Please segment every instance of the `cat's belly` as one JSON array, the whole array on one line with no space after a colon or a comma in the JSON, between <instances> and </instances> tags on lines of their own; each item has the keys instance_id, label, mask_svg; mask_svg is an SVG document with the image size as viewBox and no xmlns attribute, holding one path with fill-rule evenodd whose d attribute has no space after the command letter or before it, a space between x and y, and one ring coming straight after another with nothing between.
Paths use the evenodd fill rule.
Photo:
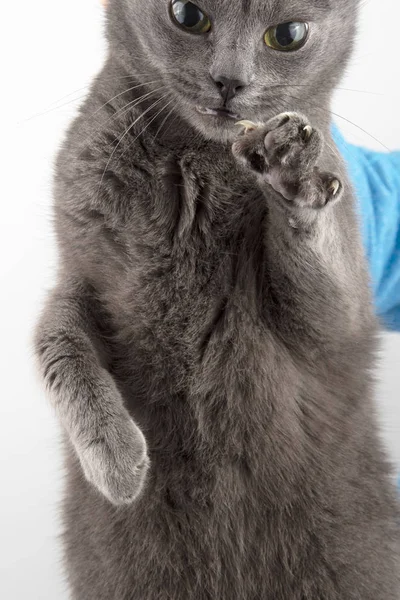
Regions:
<instances>
[{"instance_id":1,"label":"cat's belly","mask_svg":"<svg viewBox=\"0 0 400 600\"><path fill-rule=\"evenodd\" d=\"M174 478L172 474L172 487L168 485L168 473L160 480L151 476L143 496L128 508L114 508L83 479L76 461L72 459L69 465L69 485L64 508L65 533L64 538L69 579L75 600L303 600L307 598L326 598L330 600L357 600L361 589L365 600L394 600L398 597L384 589L380 592L374 572L377 548L376 539L383 539L382 524L370 521L367 528L361 519L346 523L338 518L332 519L334 504L326 494L324 502L329 511L322 511L315 490L310 494L305 485L295 500L271 506L265 491L269 484L239 471L237 465L226 465L218 470L218 476L208 493L192 498L174 492ZM387 552L382 544L382 555Z\"/></svg>"},{"instance_id":2,"label":"cat's belly","mask_svg":"<svg viewBox=\"0 0 400 600\"><path fill-rule=\"evenodd\" d=\"M147 438L151 466L143 495L129 507L115 508L89 485L72 453L68 462L69 482L64 508L67 565L75 600L299 600L319 598L326 600L356 600L354 589L368 590L362 600L394 600L395 596L381 595L375 581L364 585L375 561L374 551L381 534L355 511L347 518L348 502L337 499L336 489L343 490L347 484L342 465L347 460L350 481L355 458L334 436L337 399L326 377L323 382L299 369L287 350L274 337L250 306L236 308L234 294L230 306L221 303L219 311L203 311L201 293L188 299L187 311L181 301L176 312L166 310L165 322L150 320L148 313L137 315L138 329L123 336L130 342L118 349L113 371L128 407ZM358 510L372 490L349 487L347 496ZM126 323L133 318L126 308ZM189 305L197 319L191 321ZM343 564L347 570L337 576ZM158 304L154 313L162 313Z\"/></svg>"},{"instance_id":3,"label":"cat's belly","mask_svg":"<svg viewBox=\"0 0 400 600\"><path fill-rule=\"evenodd\" d=\"M160 396L163 382L155 370L151 375L153 398L133 412L147 439L151 465L144 495L130 507L114 508L86 482L76 461L69 461L70 486L65 505L68 568L77 590L76 600L294 600L281 594L276 582L281 563L290 548L278 540L280 531L291 531L291 545L302 538L292 515L285 514L284 505L296 502L306 459L293 408L297 386L296 375L287 363L283 372L283 358L263 331L248 326L241 331L241 343L224 342L211 336L203 356L203 363L197 367L195 380L187 395L179 394ZM305 556L306 550L298 547L298 557ZM308 518L303 514L302 527Z\"/></svg>"},{"instance_id":4,"label":"cat's belly","mask_svg":"<svg viewBox=\"0 0 400 600\"><path fill-rule=\"evenodd\" d=\"M365 518L373 488L354 487L351 480L353 464L349 455L346 472L340 467L346 460L345 446L331 456L324 455L321 446L310 450L311 437L301 428L298 406L299 383L288 362L266 344L270 362L255 343L252 352L237 355L234 367L221 370L217 359L220 354L212 354L220 378L218 386L210 365L208 378L198 379L189 396L171 398L143 414L141 425L147 437L151 464L144 494L130 506L115 508L87 482L73 452L69 452L68 469L69 479L64 509L66 559L74 600L301 600L311 597L333 600L355 600L359 590L368 590L362 600L398 600L395 595L381 594L373 575L368 587L365 582L374 569L376 548L381 548L384 559L386 550L382 540L389 535L372 517ZM245 375L253 366L252 377L246 381ZM312 381L308 380L308 394L312 394ZM319 443L324 433L318 428ZM349 514L348 497L352 500ZM279 367L286 364L286 372Z\"/></svg>"},{"instance_id":5,"label":"cat's belly","mask_svg":"<svg viewBox=\"0 0 400 600\"><path fill-rule=\"evenodd\" d=\"M230 464L237 478L251 474L259 480L268 480L271 501L286 497L297 478L300 465L304 463L304 436L298 421L298 407L305 375L300 376L287 351L279 345L260 322L256 322L247 315L234 315L235 321L230 313L228 323L219 322L210 333L206 327L198 333L200 351L187 352L178 345L183 340L177 340L174 348L151 344L147 338L142 346L134 345L120 353L124 356L125 377L117 378L118 386L135 421L143 431L147 441L154 474L161 480L164 474L181 470L183 480L192 470L199 475L185 485L199 488L207 483L201 476L202 469L211 471ZM310 391L315 383L308 380L307 385ZM146 344L150 351L143 349Z\"/></svg>"},{"instance_id":6,"label":"cat's belly","mask_svg":"<svg viewBox=\"0 0 400 600\"><path fill-rule=\"evenodd\" d=\"M136 393L132 393L132 413L147 438L151 466L144 495L130 507L115 509L85 481L77 463L71 460L69 467L74 479L66 501L68 557L69 570L82 588L77 600L256 600L279 600L278 592L272 583L282 558L280 549L270 542L279 526L270 520L271 509L295 497L301 483L302 472L299 466L305 459L302 438L296 436L297 425L293 421L295 396L298 383L296 373L279 353L266 332L246 320L240 328L218 330L209 337L200 362L192 366L193 382L185 379L186 395L173 386L173 377L164 378L164 372L139 364L135 369L141 379L143 397L138 404ZM124 387L128 401L136 379L131 370ZM132 365L139 353L131 352ZM235 332L241 339L228 338ZM158 357L153 355L153 365L158 364ZM227 333L228 339L220 338Z\"/></svg>"},{"instance_id":7,"label":"cat's belly","mask_svg":"<svg viewBox=\"0 0 400 600\"><path fill-rule=\"evenodd\" d=\"M283 550L277 542L278 527L289 525L282 512L279 523L272 519L271 507L263 492L264 485L235 465L225 465L220 468L212 485L205 484L203 489L186 493L178 486L174 488L176 474L169 485L167 474L163 481L152 476L143 496L130 507L116 509L100 496L75 471L73 487L74 492L68 495L66 502L66 537L68 567L76 600L231 600L235 598L242 600L279 600L287 597L280 595L273 582L279 571ZM196 488L195 474L188 473L187 478L194 477L191 485ZM69 465L73 472L77 466ZM301 555L301 543L297 549Z\"/></svg>"}]
</instances>

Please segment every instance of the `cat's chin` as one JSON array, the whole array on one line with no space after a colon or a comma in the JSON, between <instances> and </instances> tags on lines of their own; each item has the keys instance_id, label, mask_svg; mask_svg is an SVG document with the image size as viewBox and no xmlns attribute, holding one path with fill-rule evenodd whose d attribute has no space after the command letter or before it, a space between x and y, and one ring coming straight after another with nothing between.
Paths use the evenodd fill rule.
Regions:
<instances>
[{"instance_id":1,"label":"cat's chin","mask_svg":"<svg viewBox=\"0 0 400 600\"><path fill-rule=\"evenodd\" d=\"M200 122L200 119L199 122L195 124L197 130L207 139L211 141L215 141L223 143L231 143L237 138L238 130L234 125L234 123L214 123Z\"/></svg>"},{"instance_id":2,"label":"cat's chin","mask_svg":"<svg viewBox=\"0 0 400 600\"><path fill-rule=\"evenodd\" d=\"M209 140L225 143L233 142L237 137L238 129L235 123L241 119L240 115L232 113L228 111L224 111L199 107L189 109L185 111L184 117L202 136Z\"/></svg>"},{"instance_id":3,"label":"cat's chin","mask_svg":"<svg viewBox=\"0 0 400 600\"><path fill-rule=\"evenodd\" d=\"M208 140L225 144L232 144L237 138L240 131L236 124L244 119L257 122L264 120L261 115L252 110L248 111L248 114L243 115L235 111L222 108L205 107L197 105L195 106L187 103L181 104L179 111L182 119L198 132L204 138Z\"/></svg>"}]
</instances>

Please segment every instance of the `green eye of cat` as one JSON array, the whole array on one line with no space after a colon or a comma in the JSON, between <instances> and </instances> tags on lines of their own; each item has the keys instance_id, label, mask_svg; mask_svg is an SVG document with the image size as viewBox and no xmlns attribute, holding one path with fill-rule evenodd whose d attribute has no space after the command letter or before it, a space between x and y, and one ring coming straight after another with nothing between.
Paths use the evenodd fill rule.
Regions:
<instances>
[{"instance_id":1,"label":"green eye of cat","mask_svg":"<svg viewBox=\"0 0 400 600\"><path fill-rule=\"evenodd\" d=\"M286 22L270 28L265 32L264 39L266 45L273 49L288 52L298 50L304 45L307 40L309 29L308 24L303 22Z\"/></svg>"},{"instance_id":2,"label":"green eye of cat","mask_svg":"<svg viewBox=\"0 0 400 600\"><path fill-rule=\"evenodd\" d=\"M193 3L187 0L173 0L171 4L171 15L174 21L182 28L189 32L197 34L204 34L211 30L211 22L207 15L206 15Z\"/></svg>"}]
</instances>

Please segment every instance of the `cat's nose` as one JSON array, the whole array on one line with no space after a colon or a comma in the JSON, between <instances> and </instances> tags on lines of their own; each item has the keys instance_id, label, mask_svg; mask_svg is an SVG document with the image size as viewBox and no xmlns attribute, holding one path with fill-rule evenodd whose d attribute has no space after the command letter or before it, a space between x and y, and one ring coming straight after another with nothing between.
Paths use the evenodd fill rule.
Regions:
<instances>
[{"instance_id":1,"label":"cat's nose","mask_svg":"<svg viewBox=\"0 0 400 600\"><path fill-rule=\"evenodd\" d=\"M223 76L224 75L211 75L212 78L219 91L219 92L225 103L229 102L240 91L248 85L248 82L243 79L235 79Z\"/></svg>"}]
</instances>

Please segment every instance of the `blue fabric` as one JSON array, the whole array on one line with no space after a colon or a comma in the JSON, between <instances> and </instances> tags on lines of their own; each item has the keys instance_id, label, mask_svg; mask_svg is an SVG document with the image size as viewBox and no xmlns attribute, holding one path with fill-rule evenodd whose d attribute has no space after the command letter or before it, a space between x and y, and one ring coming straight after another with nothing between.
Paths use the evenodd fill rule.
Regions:
<instances>
[{"instance_id":1,"label":"blue fabric","mask_svg":"<svg viewBox=\"0 0 400 600\"><path fill-rule=\"evenodd\" d=\"M400 152L382 153L364 149L347 143L336 127L333 127L333 135L337 146L347 165L349 174L357 196L364 244L370 268L376 311L382 322L388 329L400 331Z\"/></svg>"}]
</instances>

